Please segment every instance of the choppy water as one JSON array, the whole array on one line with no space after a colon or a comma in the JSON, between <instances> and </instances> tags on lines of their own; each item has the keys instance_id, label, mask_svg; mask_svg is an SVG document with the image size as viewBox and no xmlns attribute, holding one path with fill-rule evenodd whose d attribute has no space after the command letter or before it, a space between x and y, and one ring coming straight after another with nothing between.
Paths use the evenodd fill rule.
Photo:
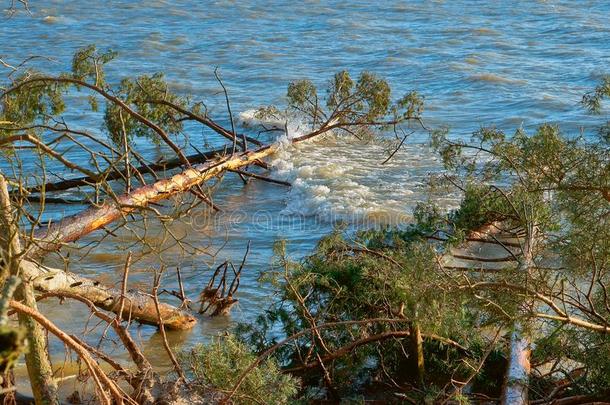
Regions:
<instances>
[{"instance_id":1,"label":"choppy water","mask_svg":"<svg viewBox=\"0 0 610 405\"><path fill-rule=\"evenodd\" d=\"M581 98L610 67L610 1L539 1L481 2L468 0L391 2L309 0L297 3L278 1L130 1L90 2L33 0L31 16L21 14L0 23L0 56L13 63L33 54L52 56L55 62L37 61L38 67L57 72L68 67L74 50L89 43L119 51L119 59L108 66L109 80L119 80L122 76L164 71L176 88L206 101L218 118L227 119L213 70L218 65L229 90L234 110L248 118L248 111L262 104L281 103L288 82L307 77L322 85L337 70L348 69L355 74L366 69L387 77L396 95L414 89L426 96L428 125L449 125L454 136L466 137L481 125L493 124L510 132L521 126L529 130L544 122L556 122L569 131L587 130L606 117L590 118L578 104ZM324 140L284 150L273 159L274 175L293 181L292 189L254 181L244 187L240 180L227 175L215 199L224 211L214 222L180 229L192 243L217 248L227 242L219 256L240 260L247 241L252 240L252 250L240 292L240 305L229 318L202 319L193 331L172 334L172 341L188 346L229 327L236 320L251 320L269 298L269 291L256 283L257 274L270 266L272 241L284 237L296 256L309 252L321 235L331 230L333 220L404 221L414 204L425 197L424 181L428 173L440 170L438 162L419 138L412 140L388 165L380 166L386 152L382 143L344 143L330 136ZM107 281L118 281L126 239L108 239L99 251L86 257L72 270L87 274L103 273ZM185 257L172 248L163 254L168 265L182 265L189 295L196 296L215 262L205 255ZM44 308L67 329L80 330L86 311L81 307L48 305ZM100 128L99 116L84 116L80 110L69 110L65 119L93 131ZM139 335L150 355L161 352L158 337L152 328L140 328ZM152 259L143 259L135 266L133 280L145 286L147 265L153 265ZM56 208L48 216L72 212L80 207ZM189 127L191 139L201 139L201 130ZM149 145L140 145L148 155L162 153Z\"/></svg>"}]
</instances>

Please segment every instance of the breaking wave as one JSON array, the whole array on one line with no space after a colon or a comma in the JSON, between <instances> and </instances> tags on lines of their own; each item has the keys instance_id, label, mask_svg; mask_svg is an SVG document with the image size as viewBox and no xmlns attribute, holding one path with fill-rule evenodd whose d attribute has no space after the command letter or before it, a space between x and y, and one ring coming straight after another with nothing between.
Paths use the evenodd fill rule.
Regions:
<instances>
[{"instance_id":1,"label":"breaking wave","mask_svg":"<svg viewBox=\"0 0 610 405\"><path fill-rule=\"evenodd\" d=\"M398 225L410 221L413 208L417 203L427 199L429 189L426 183L429 174L439 172L442 165L437 157L426 144L405 144L387 164L381 164L387 157L391 148L387 140L377 139L365 142L331 133L308 141L292 145L284 134L281 139L282 146L270 162L274 178L290 181L292 185L281 215L314 216L325 222L369 223ZM284 128L285 123L280 119L262 122L254 117L254 110L248 110L239 115L242 122L250 126L261 125ZM292 138L304 134L303 125L297 122L287 121L288 137ZM447 195L444 202L448 205L454 205L457 197Z\"/></svg>"}]
</instances>

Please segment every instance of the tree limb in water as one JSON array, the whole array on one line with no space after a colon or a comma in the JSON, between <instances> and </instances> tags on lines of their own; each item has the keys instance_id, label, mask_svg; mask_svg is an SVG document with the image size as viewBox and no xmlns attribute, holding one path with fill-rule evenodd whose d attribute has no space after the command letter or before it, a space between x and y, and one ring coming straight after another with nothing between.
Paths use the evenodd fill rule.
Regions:
<instances>
[{"instance_id":1,"label":"tree limb in water","mask_svg":"<svg viewBox=\"0 0 610 405\"><path fill-rule=\"evenodd\" d=\"M63 270L46 267L30 261L22 261L22 273L24 278L30 279L34 287L37 291L59 294L77 295L90 301L99 308L119 314L121 308L120 304L122 293L120 289L105 286L100 283ZM152 296L136 290L131 290L126 293L124 301L123 319L132 319L144 324L158 326L158 317L154 301ZM160 303L159 307L165 327L176 330L192 328L196 323L196 319L187 312L165 303Z\"/></svg>"},{"instance_id":2,"label":"tree limb in water","mask_svg":"<svg viewBox=\"0 0 610 405\"><path fill-rule=\"evenodd\" d=\"M44 192L61 191L83 186L94 186L102 182L122 179L124 175L121 171L115 170L114 170L94 176L86 176L49 183L24 189L25 192L30 193ZM169 170L174 169L183 165L182 160L175 158L166 161L162 161L144 166L137 167L136 171L142 172L151 170L155 171L162 170ZM199 153L187 156L187 158L191 164L195 164L202 163L210 159L226 154L226 148L222 148L203 153Z\"/></svg>"},{"instance_id":3,"label":"tree limb in water","mask_svg":"<svg viewBox=\"0 0 610 405\"><path fill-rule=\"evenodd\" d=\"M277 143L251 151L244 152L233 156L224 156L187 169L169 178L158 181L152 184L135 189L130 193L120 196L114 201L104 203L97 207L91 207L78 214L66 217L48 227L39 230L34 233L34 242L28 253L29 258L38 257L47 252L58 250L66 243L74 241L117 220L125 215L147 206L152 203L164 200L174 195L188 191L192 188L203 183L229 169L234 169L252 164L257 160L272 154L280 147Z\"/></svg>"}]
</instances>

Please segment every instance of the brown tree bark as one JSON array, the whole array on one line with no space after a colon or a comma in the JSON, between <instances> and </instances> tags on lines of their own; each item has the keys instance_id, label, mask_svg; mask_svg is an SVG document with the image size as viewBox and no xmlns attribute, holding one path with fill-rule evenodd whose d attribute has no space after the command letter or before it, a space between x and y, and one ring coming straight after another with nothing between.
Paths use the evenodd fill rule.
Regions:
<instances>
[{"instance_id":1,"label":"brown tree bark","mask_svg":"<svg viewBox=\"0 0 610 405\"><path fill-rule=\"evenodd\" d=\"M419 323L416 321L412 321L409 326L410 332L409 340L410 340L409 348L410 346L411 366L413 369L416 381L419 387L424 387L425 366L424 364L423 341Z\"/></svg>"},{"instance_id":2,"label":"brown tree bark","mask_svg":"<svg viewBox=\"0 0 610 405\"><path fill-rule=\"evenodd\" d=\"M59 404L57 389L47 349L46 337L43 329L33 318L21 311L18 316L19 324L25 329L28 342L28 348L25 356L27 369L33 394L37 404ZM2 258L5 266L9 268L12 275L21 277L22 281L15 291L15 298L22 301L30 309L37 312L37 306L33 288L29 280L23 277L21 256L22 250L19 234L10 201L7 184L4 176L0 174L0 224Z\"/></svg>"},{"instance_id":3,"label":"brown tree bark","mask_svg":"<svg viewBox=\"0 0 610 405\"><path fill-rule=\"evenodd\" d=\"M247 151L231 156L224 156L199 165L193 166L169 178L158 181L152 184L135 189L130 193L117 197L116 201L108 201L99 206L89 208L78 214L66 217L59 221L39 230L34 233L35 242L31 247L27 255L30 259L42 256L46 253L60 249L63 244L75 241L82 237L111 223L124 216L148 205L168 198L174 195L188 191L192 188L216 176L226 170L235 169L252 164L258 160L270 155L279 148L279 144L272 144L253 151Z\"/></svg>"}]
</instances>

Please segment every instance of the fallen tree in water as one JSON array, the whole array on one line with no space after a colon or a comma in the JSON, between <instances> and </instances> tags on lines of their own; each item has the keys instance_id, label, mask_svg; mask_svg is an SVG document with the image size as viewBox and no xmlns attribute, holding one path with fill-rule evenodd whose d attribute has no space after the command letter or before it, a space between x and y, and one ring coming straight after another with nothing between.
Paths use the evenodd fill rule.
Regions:
<instances>
[{"instance_id":1,"label":"fallen tree in water","mask_svg":"<svg viewBox=\"0 0 610 405\"><path fill-rule=\"evenodd\" d=\"M29 280L35 289L43 293L49 293L60 296L64 294L76 295L85 298L101 309L120 315L125 321L135 321L145 324L157 326L159 322L154 300L151 294L132 289L123 293L121 289L105 286L101 283L61 269L50 268L30 261L22 261L21 266L22 278ZM196 318L186 311L180 309L168 304L160 303L163 324L166 328L178 330L192 328L196 323Z\"/></svg>"},{"instance_id":2,"label":"fallen tree in water","mask_svg":"<svg viewBox=\"0 0 610 405\"><path fill-rule=\"evenodd\" d=\"M133 223L146 230L151 219L162 224L163 237L187 252L188 246L170 230L168 224L188 217L195 206L202 202L217 210L207 183L227 173L283 185L290 184L247 171L250 166L268 167L263 161L282 148L317 137L332 131L347 136L361 136L413 122L421 126L422 99L414 92L393 102L388 84L381 78L365 72L355 81L345 72L338 73L330 82L325 109L320 105L315 87L308 80L291 83L288 92L289 108L283 112L271 107L260 109L258 116L280 115L285 120L297 118L303 122L302 135L288 134L286 125L273 131L283 132L281 139L268 138L266 143L236 131L224 84L217 78L225 93L231 129L225 128L210 118L203 103L192 103L190 97L174 94L160 74L126 79L114 87L106 81L102 67L115 56L113 52L101 53L93 47L86 47L75 55L71 72L55 77L32 71L16 74L0 95L0 148L12 163L5 175L9 184L14 217L19 219L19 238L23 248L18 252L9 252L4 256L19 262L19 278L41 294L36 298L58 297L78 300L88 305L92 312L114 327L138 368L140 377L125 377L125 369L100 350L74 337L63 334L34 307L29 310L16 303L10 305L23 316L32 318L71 347L88 366L92 356L108 363L130 382L151 383L150 371L127 336L128 320L159 327L166 351L181 379L185 378L167 340L165 329L190 329L197 319L191 313L178 268L179 292L162 289L161 276L166 267L160 260L151 294L128 287L128 264L125 269L121 288L111 287L74 273L76 268L70 255L62 256L63 247L93 249L108 236L115 236L117 231L132 232L137 242L130 249L141 246L161 256L163 247L150 244L130 228ZM100 100L105 103L104 122L105 134L101 135L70 127L60 115L66 107L64 96L75 90L88 90L91 109L95 111ZM221 281L216 286L214 276L202 293L202 312L210 312L212 316L226 315L235 303L240 274L246 262L247 250L239 270L226 261ZM214 150L200 151L189 142L179 145L186 121L196 123L231 142ZM95 367L88 367L92 378L96 380L99 400L106 404L111 396L118 403L155 397L149 389L131 394L120 391ZM47 218L46 204L72 201L52 194L60 191L75 191L85 196L78 201L90 205L80 212L60 217L54 214ZM140 154L135 148L137 136L169 148L173 156L154 161ZM42 265L47 255L60 255L67 270ZM57 396L50 390L34 394L37 402L57 403ZM183 301L180 308L159 301L159 294L166 292ZM21 159L37 162L40 173L24 172ZM87 163L71 158L74 149L88 157ZM186 148L191 146L197 153L186 155ZM188 193L196 196L192 201L182 196ZM27 365L33 375L41 371ZM79 172L83 176L74 178L71 172ZM80 244L86 235L89 242Z\"/></svg>"},{"instance_id":3,"label":"fallen tree in water","mask_svg":"<svg viewBox=\"0 0 610 405\"><path fill-rule=\"evenodd\" d=\"M495 129L484 129L474 134L472 143L454 142L441 135L435 142L448 170L440 182L435 180L431 201L417 205L412 225L396 228L372 229L354 233L339 229L321 240L312 255L294 262L287 256L284 242L276 246L277 260L264 278L277 289L278 299L255 321L238 329L238 336L259 354L251 369L270 356L305 383L300 400L337 402L354 397L386 402L401 401L412 403L500 403L504 404L589 403L609 398L610 390L607 357L610 326L609 274L610 208L604 191L610 183L610 153L607 140L587 141L563 136L556 127L545 125L529 136L519 131L512 139ZM463 198L458 208L449 211L435 205L434 197L439 190L458 188ZM222 402L247 402L248 390L241 385L249 368L233 382ZM398 322L367 323L363 320L393 315ZM420 330L419 344L411 344L413 325ZM433 330L445 340L427 339ZM340 325L362 319L363 325ZM289 338L278 340L278 328ZM477 151L471 155L462 152L468 148Z\"/></svg>"},{"instance_id":4,"label":"fallen tree in water","mask_svg":"<svg viewBox=\"0 0 610 405\"><path fill-rule=\"evenodd\" d=\"M160 180L152 184L135 189L130 193L118 197L114 200L104 203L98 207L92 207L80 213L69 217L65 217L49 226L36 231L34 235L35 246L27 254L31 257L36 257L61 248L64 244L75 241L88 234L102 228L127 214L146 207L150 204L167 199L177 194L184 193L227 170L231 170L250 165L276 151L279 145L273 144L251 152L247 151L240 153L235 156L225 156L187 169L167 179Z\"/></svg>"},{"instance_id":5,"label":"fallen tree in water","mask_svg":"<svg viewBox=\"0 0 610 405\"><path fill-rule=\"evenodd\" d=\"M211 159L204 163L190 167L169 178L160 180L133 190L129 193L114 198L110 201L57 221L48 226L43 226L33 234L34 243L28 252L28 257L36 258L61 248L64 244L75 241L90 233L100 229L126 215L155 203L169 198L175 195L187 192L205 182L220 175L226 171L234 171L240 168L252 165L278 151L285 143L280 141L252 151L246 151L231 155L226 155ZM290 140L290 144L308 140L343 126L336 123L330 123L313 132Z\"/></svg>"},{"instance_id":6,"label":"fallen tree in water","mask_svg":"<svg viewBox=\"0 0 610 405\"><path fill-rule=\"evenodd\" d=\"M608 288L608 143L564 139L555 127L544 126L531 136L520 133L509 139L497 130L483 129L474 134L475 144L456 143L436 131L432 141L447 165L446 179L465 196L458 210L447 213L430 205L417 206L414 226L403 229L375 229L347 237L338 231L322 240L313 255L295 264L278 245L278 259L268 276L280 298L252 325L239 328L240 343L232 338L186 358L174 355L165 329L189 329L197 322L178 269L179 292L162 289L163 243L150 242L133 230L140 225L146 234L152 220L161 224L163 235L188 256L187 238L174 234L167 225L190 216L199 202L215 207L209 185L227 172L262 180L267 177L246 171L253 166L266 167L264 160L280 149L330 133L366 138L379 131L394 131L397 149L406 141L399 125L413 123L421 128L422 101L415 92L392 102L387 82L365 71L356 81L343 71L333 77L323 101L311 81L297 81L288 86L288 109L260 108L255 117L285 123L263 130L283 136L262 141L238 132L229 107L230 130L210 119L204 105L173 93L160 74L125 80L115 87L105 82L102 66L112 57L89 47L76 54L72 72L58 78L27 71L1 94L0 146L9 164L10 197L5 198L3 227L3 263L10 263L12 277L26 285L22 303L7 293L1 300L17 310L34 343L27 365L32 383L45 388L34 393L38 402L57 403L43 327L77 352L97 386L99 402L153 403L174 393L160 380L128 332L131 319L159 327L162 343L177 378L173 388L187 390L190 382L208 402L287 401L297 390L297 381L280 374L279 365L303 381L302 399L338 401L358 395L379 396L386 400L447 402L486 399L514 403L600 399L609 389L604 355L591 356L591 348L608 349L606 333L610 332ZM107 237L121 236L116 231L130 232L135 241L127 250L151 251L159 262L149 268L155 279L150 293L129 288L127 264L120 288L107 286L74 273L78 268L74 256L62 255L65 246L92 250ZM102 340L97 347L62 332L36 308L36 300L51 297L80 301L115 331L135 368L134 372L105 353ZM238 269L225 260L200 292L200 313L225 316L235 304L249 246ZM85 89L106 102L104 136L71 129L61 118L64 94L75 89ZM189 140L179 145L188 120L231 142L213 150L200 151ZM86 209L63 216L44 210L57 190L85 194ZM152 161L135 150L137 136L165 147L173 155ZM47 254L61 256L70 272L41 265ZM183 301L180 308L158 301L164 292ZM289 133L288 118L300 121L300 134ZM107 362L117 374L109 375L91 361ZM65 143L89 158L74 161ZM37 162L40 173L26 171L25 160ZM124 379L133 391L120 391L117 380ZM491 154L491 160L477 161L478 154ZM460 152L473 149L475 158ZM278 330L287 337L276 342Z\"/></svg>"}]
</instances>

